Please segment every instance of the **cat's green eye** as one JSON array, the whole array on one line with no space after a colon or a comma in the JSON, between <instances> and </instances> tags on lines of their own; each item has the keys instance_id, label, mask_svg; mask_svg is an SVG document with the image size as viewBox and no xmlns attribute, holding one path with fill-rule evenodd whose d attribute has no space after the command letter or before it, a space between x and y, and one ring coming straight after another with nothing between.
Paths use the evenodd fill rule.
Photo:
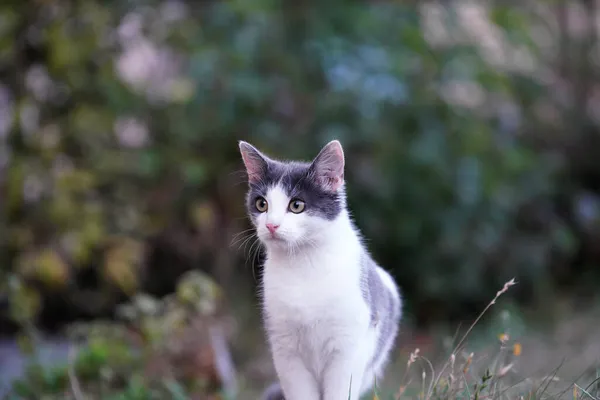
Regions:
<instances>
[{"instance_id":1,"label":"cat's green eye","mask_svg":"<svg viewBox=\"0 0 600 400\"><path fill-rule=\"evenodd\" d=\"M304 211L305 207L305 203L301 200L295 199L291 201L290 202L288 207L291 212L298 214Z\"/></svg>"},{"instance_id":2,"label":"cat's green eye","mask_svg":"<svg viewBox=\"0 0 600 400\"><path fill-rule=\"evenodd\" d=\"M266 212L268 208L268 204L266 200L262 197L260 197L256 199L255 204L256 209L260 212Z\"/></svg>"}]
</instances>

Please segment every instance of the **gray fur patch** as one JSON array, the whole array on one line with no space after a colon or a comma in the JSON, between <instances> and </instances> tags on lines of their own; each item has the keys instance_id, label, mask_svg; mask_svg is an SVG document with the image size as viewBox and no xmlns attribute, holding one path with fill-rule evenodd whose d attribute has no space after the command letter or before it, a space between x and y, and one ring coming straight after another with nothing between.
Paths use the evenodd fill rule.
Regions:
<instances>
[{"instance_id":1,"label":"gray fur patch","mask_svg":"<svg viewBox=\"0 0 600 400\"><path fill-rule=\"evenodd\" d=\"M397 334L400 317L400 302L383 281L377 270L379 267L366 251L362 256L361 265L361 289L363 297L370 310L371 320L371 326L377 326L379 329L379 334L377 338L377 346L369 366L371 368L377 367L387 356L389 344L394 340Z\"/></svg>"}]
</instances>

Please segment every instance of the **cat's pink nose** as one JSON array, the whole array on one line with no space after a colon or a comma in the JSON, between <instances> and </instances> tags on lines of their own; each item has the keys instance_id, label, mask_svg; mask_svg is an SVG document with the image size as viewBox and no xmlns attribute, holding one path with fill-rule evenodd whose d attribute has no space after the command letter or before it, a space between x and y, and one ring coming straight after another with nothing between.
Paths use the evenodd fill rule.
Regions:
<instances>
[{"instance_id":1,"label":"cat's pink nose","mask_svg":"<svg viewBox=\"0 0 600 400\"><path fill-rule=\"evenodd\" d=\"M273 234L274 234L279 227L279 225L275 225L271 223L267 223L266 226L270 233Z\"/></svg>"}]
</instances>

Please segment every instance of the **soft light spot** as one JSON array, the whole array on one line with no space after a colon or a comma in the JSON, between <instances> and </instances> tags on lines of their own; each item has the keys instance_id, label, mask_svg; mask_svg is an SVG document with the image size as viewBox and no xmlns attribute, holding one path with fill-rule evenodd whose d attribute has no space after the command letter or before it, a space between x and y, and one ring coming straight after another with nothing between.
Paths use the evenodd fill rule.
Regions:
<instances>
[{"instance_id":1,"label":"soft light spot","mask_svg":"<svg viewBox=\"0 0 600 400\"><path fill-rule=\"evenodd\" d=\"M129 117L127 118L119 118L116 122L114 127L117 139L122 146L130 148L140 148L148 144L149 139L148 127L136 118Z\"/></svg>"},{"instance_id":2,"label":"soft light spot","mask_svg":"<svg viewBox=\"0 0 600 400\"><path fill-rule=\"evenodd\" d=\"M513 346L513 354L516 356L520 356L522 352L522 347L520 343L515 343Z\"/></svg>"},{"instance_id":3,"label":"soft light spot","mask_svg":"<svg viewBox=\"0 0 600 400\"><path fill-rule=\"evenodd\" d=\"M509 339L509 338L508 334L504 333L502 333L498 335L500 342L504 343L508 341Z\"/></svg>"}]
</instances>

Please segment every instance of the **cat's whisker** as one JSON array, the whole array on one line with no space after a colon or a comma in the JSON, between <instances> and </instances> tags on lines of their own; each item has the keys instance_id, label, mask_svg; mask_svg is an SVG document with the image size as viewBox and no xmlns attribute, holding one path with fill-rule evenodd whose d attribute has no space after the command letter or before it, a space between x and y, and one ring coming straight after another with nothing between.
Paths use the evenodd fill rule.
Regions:
<instances>
[{"instance_id":1,"label":"cat's whisker","mask_svg":"<svg viewBox=\"0 0 600 400\"><path fill-rule=\"evenodd\" d=\"M256 241L253 241L250 247L245 263L245 267L248 267L248 262L250 262L250 268L252 269L253 279L254 277L254 273L252 255L252 249L258 239L254 240Z\"/></svg>"},{"instance_id":2,"label":"cat's whisker","mask_svg":"<svg viewBox=\"0 0 600 400\"><path fill-rule=\"evenodd\" d=\"M243 238L239 241L238 240L239 244L238 243L237 248L238 250L242 250L243 247L244 252L246 247L246 246L251 239L253 239L254 235L253 234L249 234Z\"/></svg>"},{"instance_id":3,"label":"cat's whisker","mask_svg":"<svg viewBox=\"0 0 600 400\"><path fill-rule=\"evenodd\" d=\"M238 248L242 246L248 239L256 235L253 231L253 229L248 229L250 230L244 231L238 235L238 238L234 239L231 244L231 246L235 246L236 244L241 243L241 244Z\"/></svg>"},{"instance_id":4,"label":"cat's whisker","mask_svg":"<svg viewBox=\"0 0 600 400\"><path fill-rule=\"evenodd\" d=\"M249 228L244 230L243 230L239 232L234 235L233 234L233 238L240 237L238 236L245 234L243 233L249 232L255 230L255 228Z\"/></svg>"},{"instance_id":5,"label":"cat's whisker","mask_svg":"<svg viewBox=\"0 0 600 400\"><path fill-rule=\"evenodd\" d=\"M252 235L252 231L246 231L241 233L236 237L232 238L232 240L230 244L230 246L234 246L245 240L248 237Z\"/></svg>"},{"instance_id":6,"label":"cat's whisker","mask_svg":"<svg viewBox=\"0 0 600 400\"><path fill-rule=\"evenodd\" d=\"M259 246L259 242L260 244L258 237L254 237L253 239L254 239L251 243L248 252L248 256L251 261L253 260L254 255L254 251L255 247Z\"/></svg>"},{"instance_id":7,"label":"cat's whisker","mask_svg":"<svg viewBox=\"0 0 600 400\"><path fill-rule=\"evenodd\" d=\"M250 252L254 260L256 259L258 251L260 251L262 244L259 238L257 236L256 239L253 244Z\"/></svg>"},{"instance_id":8,"label":"cat's whisker","mask_svg":"<svg viewBox=\"0 0 600 400\"><path fill-rule=\"evenodd\" d=\"M248 245L249 243L250 245L250 247L248 251L248 255L251 255L252 253L252 249L255 245L260 246L260 241L259 237L255 234L254 234L250 236L249 240L246 241L244 247L244 251ZM253 241L251 240L254 239Z\"/></svg>"},{"instance_id":9,"label":"cat's whisker","mask_svg":"<svg viewBox=\"0 0 600 400\"><path fill-rule=\"evenodd\" d=\"M257 245L255 249L254 254L252 257L251 265L253 278L255 282L257 282L256 273L255 271L256 263L258 260L259 255L261 248L261 244L259 239L257 238L256 242L255 242Z\"/></svg>"},{"instance_id":10,"label":"cat's whisker","mask_svg":"<svg viewBox=\"0 0 600 400\"><path fill-rule=\"evenodd\" d=\"M301 243L304 245L305 245L313 250L316 249L317 249L317 244L318 244L316 240L312 238L308 238Z\"/></svg>"}]
</instances>

